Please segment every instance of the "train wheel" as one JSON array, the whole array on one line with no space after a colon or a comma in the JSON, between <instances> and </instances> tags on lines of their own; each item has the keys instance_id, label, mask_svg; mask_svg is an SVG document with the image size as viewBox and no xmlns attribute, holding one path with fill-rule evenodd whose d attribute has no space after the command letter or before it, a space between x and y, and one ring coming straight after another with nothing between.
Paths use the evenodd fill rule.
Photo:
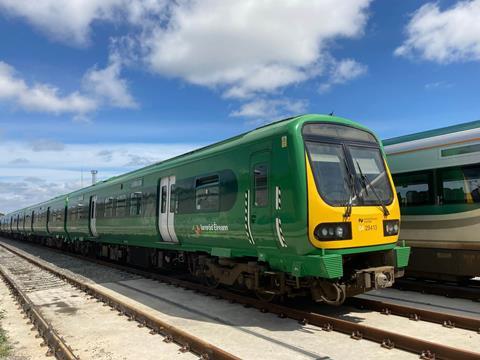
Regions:
<instances>
[{"instance_id":1,"label":"train wheel","mask_svg":"<svg viewBox=\"0 0 480 360\"><path fill-rule=\"evenodd\" d=\"M219 285L220 284L218 280L213 277L209 276L204 276L202 279L205 285L210 288L217 288Z\"/></svg>"}]
</instances>

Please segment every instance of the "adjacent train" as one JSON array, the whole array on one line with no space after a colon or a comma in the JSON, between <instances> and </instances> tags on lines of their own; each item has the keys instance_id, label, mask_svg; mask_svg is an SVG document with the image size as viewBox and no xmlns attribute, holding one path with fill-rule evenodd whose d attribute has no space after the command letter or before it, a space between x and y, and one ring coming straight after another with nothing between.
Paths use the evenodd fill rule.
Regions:
<instances>
[{"instance_id":1,"label":"adjacent train","mask_svg":"<svg viewBox=\"0 0 480 360\"><path fill-rule=\"evenodd\" d=\"M398 201L380 142L370 130L354 122L334 116L304 115L279 121L232 138L47 201L6 215L1 219L1 230L4 235L40 242L139 266L187 271L213 286L221 284L255 291L262 299L269 300L276 296L311 295L315 300L339 305L348 297L373 289L391 286L407 265L410 251L409 246L397 245L400 213Z\"/></svg>"},{"instance_id":2,"label":"adjacent train","mask_svg":"<svg viewBox=\"0 0 480 360\"><path fill-rule=\"evenodd\" d=\"M399 237L412 247L411 261L406 273L420 277L447 280L462 281L480 275L480 121L467 123L390 139L383 142L396 187L397 196L401 205L402 221L402 231Z\"/></svg>"}]
</instances>

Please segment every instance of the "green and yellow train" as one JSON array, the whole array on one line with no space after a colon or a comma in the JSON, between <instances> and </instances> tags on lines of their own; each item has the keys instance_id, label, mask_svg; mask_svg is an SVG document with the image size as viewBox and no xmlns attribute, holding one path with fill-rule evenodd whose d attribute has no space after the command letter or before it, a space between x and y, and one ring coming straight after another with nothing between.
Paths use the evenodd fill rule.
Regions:
<instances>
[{"instance_id":1,"label":"green and yellow train","mask_svg":"<svg viewBox=\"0 0 480 360\"><path fill-rule=\"evenodd\" d=\"M279 121L235 137L135 171L6 215L1 219L1 230L4 235L33 240L140 266L186 270L213 286L219 284L253 290L262 298L311 294L315 300L338 305L347 297L373 289L391 286L408 264L410 247L397 245L399 229L399 205L379 140L372 132L357 123L334 116L305 115Z\"/></svg>"}]
</instances>

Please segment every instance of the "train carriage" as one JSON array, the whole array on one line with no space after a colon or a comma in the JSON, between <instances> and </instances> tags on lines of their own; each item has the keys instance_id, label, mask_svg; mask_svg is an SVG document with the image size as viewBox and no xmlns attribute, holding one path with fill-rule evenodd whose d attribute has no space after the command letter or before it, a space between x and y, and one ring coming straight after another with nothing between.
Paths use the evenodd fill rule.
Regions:
<instances>
[{"instance_id":1,"label":"train carriage","mask_svg":"<svg viewBox=\"0 0 480 360\"><path fill-rule=\"evenodd\" d=\"M55 232L63 243L85 253L95 253L111 259L145 266L167 268L183 267L210 283L249 288L266 299L276 295L295 296L309 291L316 300L334 304L342 303L345 298L371 289L391 286L408 262L409 247L397 245L399 226L399 205L379 141L367 128L348 120L331 116L305 115L277 122L207 147L96 184L66 195L64 210L64 240L59 235L58 220ZM47 221L49 236L33 236L38 239L53 237L53 203L61 204L61 198L46 204L50 209Z\"/></svg>"},{"instance_id":2,"label":"train carriage","mask_svg":"<svg viewBox=\"0 0 480 360\"><path fill-rule=\"evenodd\" d=\"M449 280L463 280L480 275L480 120L458 125L390 139L383 141L389 165L393 175L397 193L401 205L402 219L402 229L400 238L412 247L411 261L408 270L410 274L422 277Z\"/></svg>"}]
</instances>

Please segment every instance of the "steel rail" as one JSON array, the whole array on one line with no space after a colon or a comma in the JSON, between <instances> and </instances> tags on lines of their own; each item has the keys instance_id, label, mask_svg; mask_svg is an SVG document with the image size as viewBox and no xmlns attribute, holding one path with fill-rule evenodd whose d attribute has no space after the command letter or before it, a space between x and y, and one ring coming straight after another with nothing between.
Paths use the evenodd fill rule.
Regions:
<instances>
[{"instance_id":1,"label":"steel rail","mask_svg":"<svg viewBox=\"0 0 480 360\"><path fill-rule=\"evenodd\" d=\"M335 331L347 334L353 339L357 340L366 339L378 343L383 347L387 349L395 348L419 354L422 359L468 360L473 359L480 360L480 353L436 343L397 333L317 313L305 311L277 304L270 303L229 291L216 288L210 288L200 284L169 276L150 272L102 260L89 258L81 255L68 253L58 249L50 249L64 254L99 264L160 281L173 286L178 286L247 306L255 308L261 311L276 314L283 318L290 318L298 321L303 324L309 324L317 326L326 331Z\"/></svg>"},{"instance_id":2,"label":"steel rail","mask_svg":"<svg viewBox=\"0 0 480 360\"><path fill-rule=\"evenodd\" d=\"M414 307L381 301L362 298L352 298L347 300L347 304L361 308L365 308L381 312L383 314L388 315L393 314L399 316L407 317L414 321L426 321L441 324L447 328L451 328L455 327L475 331L480 333L480 320L473 318L427 310L415 308Z\"/></svg>"},{"instance_id":3,"label":"steel rail","mask_svg":"<svg viewBox=\"0 0 480 360\"><path fill-rule=\"evenodd\" d=\"M92 296L116 309L122 314L127 316L132 320L139 322L141 326L146 326L152 330L152 334L158 333L164 336L167 343L172 341L181 345L180 351L184 352L189 351L199 355L202 360L212 359L219 360L241 360L238 357L219 348L214 345L209 343L142 310L120 299L114 297L110 294L94 285L89 284L65 273L59 271L54 267L42 262L30 255L24 254L11 246L0 242L0 246L33 264L45 270L50 272Z\"/></svg>"},{"instance_id":4,"label":"steel rail","mask_svg":"<svg viewBox=\"0 0 480 360\"><path fill-rule=\"evenodd\" d=\"M67 345L63 338L58 335L51 324L45 319L37 307L33 303L25 292L23 292L12 277L7 274L1 266L0 269L0 274L11 292L15 297L23 310L37 330L39 334L44 340L45 343L49 348L46 355L52 355L61 360L77 360L78 358L73 352L71 348Z\"/></svg>"}]
</instances>

